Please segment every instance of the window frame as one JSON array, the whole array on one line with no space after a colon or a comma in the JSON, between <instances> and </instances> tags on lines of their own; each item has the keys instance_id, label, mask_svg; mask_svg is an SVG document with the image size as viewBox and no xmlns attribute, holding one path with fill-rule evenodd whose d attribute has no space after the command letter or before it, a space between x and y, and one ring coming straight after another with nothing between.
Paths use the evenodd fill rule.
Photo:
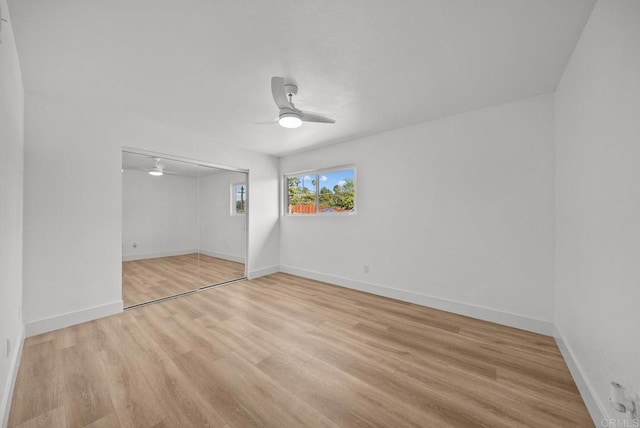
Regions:
<instances>
[{"instance_id":1,"label":"window frame","mask_svg":"<svg viewBox=\"0 0 640 428\"><path fill-rule=\"evenodd\" d=\"M337 166L315 169L310 169L286 173L282 175L283 202L282 210L283 216L292 217L311 217L324 216L328 217L353 216L357 214L358 201L357 169L355 164L346 164ZM353 170L354 194L354 206L352 211L340 212L321 212L319 204L320 190L320 182L319 178L322 174L336 172L346 170ZM295 177L302 175L314 175L316 183L315 186L315 213L311 214L297 214L289 213L288 207L289 203L289 198L288 177Z\"/></svg>"},{"instance_id":2,"label":"window frame","mask_svg":"<svg viewBox=\"0 0 640 428\"><path fill-rule=\"evenodd\" d=\"M231 183L230 192L231 201L230 206L230 216L245 216L247 211L247 197L248 191L247 182L239 182L235 183ZM244 212L241 213L237 212L236 199L235 200L236 194L236 186L244 186L245 190L244 197Z\"/></svg>"}]
</instances>

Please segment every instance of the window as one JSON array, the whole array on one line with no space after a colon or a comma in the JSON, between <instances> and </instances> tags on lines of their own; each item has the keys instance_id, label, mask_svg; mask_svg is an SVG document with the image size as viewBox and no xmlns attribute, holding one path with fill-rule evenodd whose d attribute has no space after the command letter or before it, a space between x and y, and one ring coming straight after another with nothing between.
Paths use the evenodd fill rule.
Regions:
<instances>
[{"instance_id":1,"label":"window","mask_svg":"<svg viewBox=\"0 0 640 428\"><path fill-rule=\"evenodd\" d=\"M355 214L355 168L350 168L337 168L313 171L299 174L285 176L285 183L287 187L286 214L293 215L338 214Z\"/></svg>"},{"instance_id":2,"label":"window","mask_svg":"<svg viewBox=\"0 0 640 428\"><path fill-rule=\"evenodd\" d=\"M232 185L232 192L231 211L232 215L244 215L246 211L246 207L247 189L246 183L237 183Z\"/></svg>"}]
</instances>

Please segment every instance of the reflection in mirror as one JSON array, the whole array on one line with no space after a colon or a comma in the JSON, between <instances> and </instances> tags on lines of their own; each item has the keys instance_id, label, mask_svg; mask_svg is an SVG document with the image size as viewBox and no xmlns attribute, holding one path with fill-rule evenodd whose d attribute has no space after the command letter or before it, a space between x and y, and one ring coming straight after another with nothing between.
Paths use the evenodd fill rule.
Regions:
<instances>
[{"instance_id":1,"label":"reflection in mirror","mask_svg":"<svg viewBox=\"0 0 640 428\"><path fill-rule=\"evenodd\" d=\"M233 215L231 189L229 181L246 183L246 174L180 161L128 152L123 152L122 176L123 188L123 306L128 307L194 290L201 287L230 281L245 277L244 263L246 250L246 220L244 215ZM221 214L226 206L226 216Z\"/></svg>"},{"instance_id":2,"label":"reflection in mirror","mask_svg":"<svg viewBox=\"0 0 640 428\"><path fill-rule=\"evenodd\" d=\"M246 191L246 173L222 170L200 165L199 170L199 266L199 281L202 286L221 283L240 278L245 277L246 229L246 218L244 214L237 211L233 191L234 184L243 183ZM243 204L246 199L246 192L243 196Z\"/></svg>"}]
</instances>

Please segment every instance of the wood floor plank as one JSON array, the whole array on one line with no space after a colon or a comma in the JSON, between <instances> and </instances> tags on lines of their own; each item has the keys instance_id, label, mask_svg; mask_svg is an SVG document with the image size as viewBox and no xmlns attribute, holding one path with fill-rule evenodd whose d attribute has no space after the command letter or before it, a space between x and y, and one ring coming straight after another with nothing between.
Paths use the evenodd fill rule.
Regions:
<instances>
[{"instance_id":1,"label":"wood floor plank","mask_svg":"<svg viewBox=\"0 0 640 428\"><path fill-rule=\"evenodd\" d=\"M33 337L25 340L8 427L190 427L207 426L225 428L264 426L271 427L493 427L594 426L553 338L449 313L284 274L278 274L226 286L135 309L113 316ZM134 268L136 287L145 287L145 263ZM173 260L167 262L180 277L188 261ZM148 276L159 283L158 274Z\"/></svg>"},{"instance_id":2,"label":"wood floor plank","mask_svg":"<svg viewBox=\"0 0 640 428\"><path fill-rule=\"evenodd\" d=\"M99 363L91 349L80 344L61 350L63 363L64 398L63 402L66 410L66 421L71 426L86 426L100 419L114 411L107 385L107 380L102 376L96 375L100 370Z\"/></svg>"},{"instance_id":3,"label":"wood floor plank","mask_svg":"<svg viewBox=\"0 0 640 428\"><path fill-rule=\"evenodd\" d=\"M358 426L373 427L396 426L423 426L436 425L437 419L428 414L419 415L413 410L407 412L407 406L386 394L382 394L365 383L359 382L345 373L335 369L328 375L324 373L319 375L310 370L312 360L317 364L323 364L318 360L311 359L301 367L292 368L287 360L278 355L273 355L260 363L258 367L284 387L290 390L310 404L329 416L333 421L341 426ZM313 384L315 388L307 388L308 384Z\"/></svg>"},{"instance_id":4,"label":"wood floor plank","mask_svg":"<svg viewBox=\"0 0 640 428\"><path fill-rule=\"evenodd\" d=\"M20 428L54 428L67 426L65 415L65 411L64 407L59 407L49 411L47 411L34 418L27 421L17 426Z\"/></svg>"},{"instance_id":5,"label":"wood floor plank","mask_svg":"<svg viewBox=\"0 0 640 428\"><path fill-rule=\"evenodd\" d=\"M217 388L224 390L224 394L233 400L234 407L228 411L242 409L244 413L250 417L255 425L269 427L335 427L336 425L320 412L300 399L291 392L283 388L243 358L232 353L228 358L219 359L212 363L208 363L205 356L194 353L190 353L182 356L179 361L183 364L188 364L198 367L206 367L209 381L215 383Z\"/></svg>"},{"instance_id":6,"label":"wood floor plank","mask_svg":"<svg viewBox=\"0 0 640 428\"><path fill-rule=\"evenodd\" d=\"M45 334L48 340L40 342L36 338L31 345L30 339L26 339L15 387L14 399L22 400L20 406L16 406L11 413L9 423L15 425L35 419L44 417L45 422L50 419L48 413L56 413L55 419L65 416L56 415L60 409L64 410L64 388L62 368L64 363L62 359L62 354L55 349L54 334ZM37 378L37 382L32 381Z\"/></svg>"},{"instance_id":7,"label":"wood floor plank","mask_svg":"<svg viewBox=\"0 0 640 428\"><path fill-rule=\"evenodd\" d=\"M192 253L183 255L128 261L122 263L122 278L123 300L125 307L193 290L203 286L221 283L244 277L245 264L209 256L201 253Z\"/></svg>"},{"instance_id":8,"label":"wood floor plank","mask_svg":"<svg viewBox=\"0 0 640 428\"><path fill-rule=\"evenodd\" d=\"M125 357L119 352L112 350L98 352L97 357L101 366L103 376L107 380L110 396L118 417L118 422L122 427L154 426L161 422L163 411L151 387L144 377L134 375L139 369L136 361Z\"/></svg>"}]
</instances>

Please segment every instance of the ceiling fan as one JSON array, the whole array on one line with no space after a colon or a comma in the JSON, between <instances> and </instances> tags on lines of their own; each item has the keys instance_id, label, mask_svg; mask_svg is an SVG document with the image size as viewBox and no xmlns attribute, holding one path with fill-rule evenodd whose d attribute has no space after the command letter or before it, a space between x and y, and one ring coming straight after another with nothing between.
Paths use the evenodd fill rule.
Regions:
<instances>
[{"instance_id":1,"label":"ceiling fan","mask_svg":"<svg viewBox=\"0 0 640 428\"><path fill-rule=\"evenodd\" d=\"M161 162L161 158L153 158L155 164L153 167L144 169L140 168L129 168L133 170L146 172L150 175L155 176L161 176L165 174L178 174L178 172L166 170L165 165Z\"/></svg>"},{"instance_id":2,"label":"ceiling fan","mask_svg":"<svg viewBox=\"0 0 640 428\"><path fill-rule=\"evenodd\" d=\"M273 98L279 110L279 116L277 120L282 127L289 128L296 128L301 126L302 122L335 123L334 119L315 113L306 111L304 112L296 108L292 100L294 95L298 94L298 87L293 84L286 84L283 77L275 76L271 78L271 87Z\"/></svg>"},{"instance_id":3,"label":"ceiling fan","mask_svg":"<svg viewBox=\"0 0 640 428\"><path fill-rule=\"evenodd\" d=\"M146 169L146 170L150 175L155 176L161 176L165 173L170 174L177 174L177 172L165 170L165 165L161 163L161 159L159 158L154 158L155 164L155 166L151 168Z\"/></svg>"}]
</instances>

